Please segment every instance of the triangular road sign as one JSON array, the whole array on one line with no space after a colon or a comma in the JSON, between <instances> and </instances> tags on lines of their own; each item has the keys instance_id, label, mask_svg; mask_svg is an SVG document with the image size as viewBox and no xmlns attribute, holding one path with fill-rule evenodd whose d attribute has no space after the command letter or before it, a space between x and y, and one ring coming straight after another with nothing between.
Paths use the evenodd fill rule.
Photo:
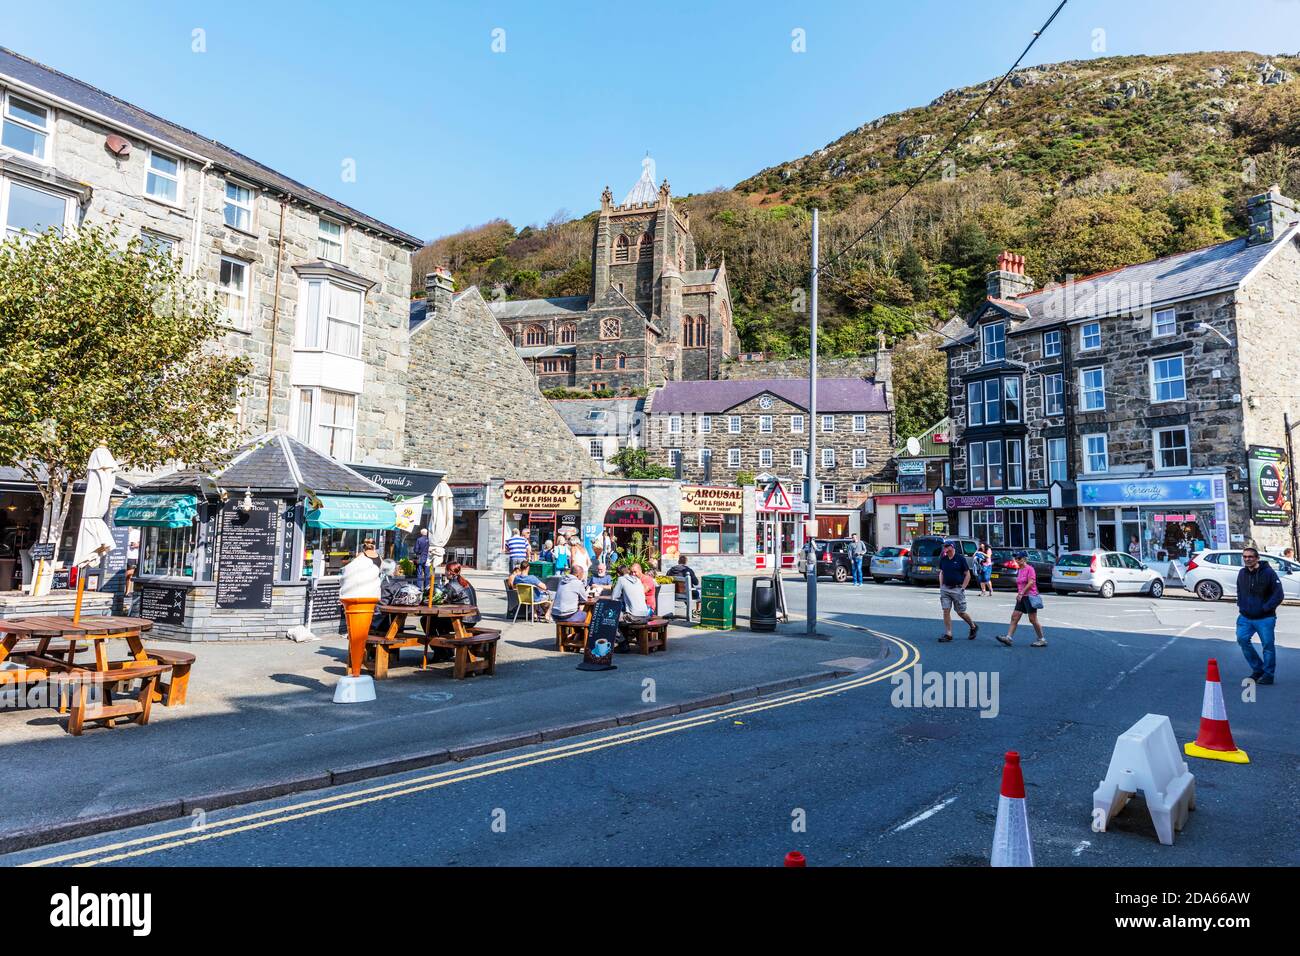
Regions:
<instances>
[{"instance_id":1,"label":"triangular road sign","mask_svg":"<svg viewBox=\"0 0 1300 956\"><path fill-rule=\"evenodd\" d=\"M762 510L770 512L792 512L793 508L789 497L783 485L778 481L771 488L768 493Z\"/></svg>"}]
</instances>

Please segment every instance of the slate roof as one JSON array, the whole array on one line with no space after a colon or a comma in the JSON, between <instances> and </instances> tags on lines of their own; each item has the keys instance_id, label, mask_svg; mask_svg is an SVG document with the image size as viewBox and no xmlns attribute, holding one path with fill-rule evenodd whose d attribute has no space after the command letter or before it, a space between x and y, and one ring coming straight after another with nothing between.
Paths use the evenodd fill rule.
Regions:
<instances>
[{"instance_id":1,"label":"slate roof","mask_svg":"<svg viewBox=\"0 0 1300 956\"><path fill-rule=\"evenodd\" d=\"M409 322L409 330L413 331L417 325L426 318L428 304L426 299L415 299L410 301Z\"/></svg>"},{"instance_id":2,"label":"slate roof","mask_svg":"<svg viewBox=\"0 0 1300 956\"><path fill-rule=\"evenodd\" d=\"M645 398L620 398L616 399L580 399L551 401L552 406L576 436L585 436L625 434L635 425L644 409ZM589 418L589 412L600 412L604 414L604 418L594 419Z\"/></svg>"},{"instance_id":3,"label":"slate roof","mask_svg":"<svg viewBox=\"0 0 1300 956\"><path fill-rule=\"evenodd\" d=\"M498 319L512 319L563 315L587 311L589 301L587 295L487 303Z\"/></svg>"},{"instance_id":4,"label":"slate roof","mask_svg":"<svg viewBox=\"0 0 1300 956\"><path fill-rule=\"evenodd\" d=\"M1012 301L988 299L972 316L991 304L1020 320L1007 333L1021 334L1065 322L1120 315L1236 288L1275 250L1295 238L1300 225L1292 224L1283 235L1271 242L1250 245L1244 237L1075 280L1071 285L1050 285ZM968 331L940 347L973 342L975 333Z\"/></svg>"},{"instance_id":5,"label":"slate roof","mask_svg":"<svg viewBox=\"0 0 1300 956\"><path fill-rule=\"evenodd\" d=\"M415 249L423 245L422 241L259 163L229 147L164 119L61 72L0 46L0 76L8 77L114 122L149 135L162 142L209 159L220 169L234 173L381 234L392 240Z\"/></svg>"},{"instance_id":6,"label":"slate roof","mask_svg":"<svg viewBox=\"0 0 1300 956\"><path fill-rule=\"evenodd\" d=\"M651 405L652 413L722 413L768 392L802 409L807 409L809 393L807 381L802 379L757 379L753 380L733 380L669 382L655 392ZM817 401L819 413L855 412L883 412L891 410L885 386L872 380L860 378L828 378L818 380Z\"/></svg>"},{"instance_id":7,"label":"slate roof","mask_svg":"<svg viewBox=\"0 0 1300 956\"><path fill-rule=\"evenodd\" d=\"M343 464L311 448L284 431L276 431L262 436L238 449L225 469L185 468L136 485L138 492L156 490L203 487L205 480L210 481L232 493L245 488L261 493L276 492L296 494L300 484L319 494L348 494L388 497L387 490Z\"/></svg>"},{"instance_id":8,"label":"slate roof","mask_svg":"<svg viewBox=\"0 0 1300 956\"><path fill-rule=\"evenodd\" d=\"M689 270L681 274L683 285L701 285L712 284L717 280L719 269L715 268L710 269L694 270Z\"/></svg>"},{"instance_id":9,"label":"slate roof","mask_svg":"<svg viewBox=\"0 0 1300 956\"><path fill-rule=\"evenodd\" d=\"M517 348L518 354L524 358L541 358L562 355L576 355L576 347L572 345L545 345L541 346L522 346Z\"/></svg>"}]
</instances>

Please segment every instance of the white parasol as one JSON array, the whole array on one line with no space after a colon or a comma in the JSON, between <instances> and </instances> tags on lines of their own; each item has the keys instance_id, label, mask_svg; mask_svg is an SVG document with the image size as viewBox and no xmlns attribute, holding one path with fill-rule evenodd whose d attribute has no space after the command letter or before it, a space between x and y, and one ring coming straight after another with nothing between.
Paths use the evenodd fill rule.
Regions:
<instances>
[{"instance_id":1,"label":"white parasol","mask_svg":"<svg viewBox=\"0 0 1300 956\"><path fill-rule=\"evenodd\" d=\"M435 573L443 565L446 545L451 535L454 516L454 499L452 491L445 481L441 481L431 494L431 515L429 528L430 544L430 562Z\"/></svg>"},{"instance_id":2,"label":"white parasol","mask_svg":"<svg viewBox=\"0 0 1300 956\"><path fill-rule=\"evenodd\" d=\"M105 518L109 510L118 464L108 450L101 445L94 450L89 459L87 469L86 490L84 495L79 533L75 550L73 564L78 567L94 562L113 549L114 540Z\"/></svg>"}]
</instances>

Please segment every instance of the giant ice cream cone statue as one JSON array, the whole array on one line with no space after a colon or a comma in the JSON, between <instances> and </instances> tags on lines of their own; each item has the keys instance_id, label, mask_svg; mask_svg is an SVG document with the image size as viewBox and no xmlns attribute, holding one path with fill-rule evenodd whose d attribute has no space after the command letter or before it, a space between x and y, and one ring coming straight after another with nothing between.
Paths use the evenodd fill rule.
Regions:
<instances>
[{"instance_id":1,"label":"giant ice cream cone statue","mask_svg":"<svg viewBox=\"0 0 1300 956\"><path fill-rule=\"evenodd\" d=\"M349 643L349 676L343 679L336 689L335 702L352 702L374 699L373 679L361 674L366 645L374 613L380 598L380 573L373 561L360 554L343 568L340 589L340 598L347 624Z\"/></svg>"}]
</instances>

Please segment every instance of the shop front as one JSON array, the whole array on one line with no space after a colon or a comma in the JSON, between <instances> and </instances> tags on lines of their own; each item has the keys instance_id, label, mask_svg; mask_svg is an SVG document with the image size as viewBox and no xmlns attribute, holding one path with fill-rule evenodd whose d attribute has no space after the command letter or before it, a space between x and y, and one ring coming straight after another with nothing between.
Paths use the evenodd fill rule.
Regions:
<instances>
[{"instance_id":1,"label":"shop front","mask_svg":"<svg viewBox=\"0 0 1300 956\"><path fill-rule=\"evenodd\" d=\"M957 494L942 488L934 493L933 509L956 515L953 533L986 542L993 547L1032 548L1053 548L1056 543L1055 524L1049 491L1036 491L984 494Z\"/></svg>"},{"instance_id":2,"label":"shop front","mask_svg":"<svg viewBox=\"0 0 1300 956\"><path fill-rule=\"evenodd\" d=\"M547 542L555 542L559 536L579 535L581 527L582 482L529 482L507 481L502 483L503 507L504 520L500 547L504 548L504 542L516 528L527 538L534 549L540 551Z\"/></svg>"},{"instance_id":3,"label":"shop front","mask_svg":"<svg viewBox=\"0 0 1300 956\"><path fill-rule=\"evenodd\" d=\"M1231 540L1227 498L1227 480L1222 472L1172 477L1119 478L1079 481L1077 490L1080 509L1082 538L1089 548L1125 552L1167 573L1169 564L1206 548L1228 548Z\"/></svg>"},{"instance_id":4,"label":"shop front","mask_svg":"<svg viewBox=\"0 0 1300 956\"><path fill-rule=\"evenodd\" d=\"M458 561L468 568L488 567L486 563L480 564L481 556L484 552L480 534L487 528L483 519L487 504L487 485L480 484L450 485L453 496L453 524L446 551L448 561Z\"/></svg>"},{"instance_id":5,"label":"shop front","mask_svg":"<svg viewBox=\"0 0 1300 956\"><path fill-rule=\"evenodd\" d=\"M354 464L348 466L364 477L385 489L394 503L412 501L412 510L418 506L420 510L409 532L398 528L386 537L380 552L384 557L398 560L408 556L420 527L429 527L433 492L446 475L439 470L383 466L365 463Z\"/></svg>"},{"instance_id":6,"label":"shop front","mask_svg":"<svg viewBox=\"0 0 1300 956\"><path fill-rule=\"evenodd\" d=\"M738 486L681 485L679 553L690 559L704 555L740 555L742 551L742 538L745 489Z\"/></svg>"},{"instance_id":7,"label":"shop front","mask_svg":"<svg viewBox=\"0 0 1300 956\"><path fill-rule=\"evenodd\" d=\"M915 537L934 534L943 535L949 533L949 523L947 513L941 510L935 510L933 495L927 493L874 495L863 506L866 519L865 526L870 528L868 541L878 548L890 546L905 546Z\"/></svg>"},{"instance_id":8,"label":"shop front","mask_svg":"<svg viewBox=\"0 0 1300 956\"><path fill-rule=\"evenodd\" d=\"M612 537L619 551L636 550L639 542L641 548L655 554L660 553L660 514L652 502L638 495L626 495L618 499L609 506L603 517L604 530ZM679 547L685 552L689 546L699 547L702 536L712 543L718 536L718 526L712 524L701 535L702 524L695 523L695 535L689 545L684 523L681 530Z\"/></svg>"}]
</instances>

